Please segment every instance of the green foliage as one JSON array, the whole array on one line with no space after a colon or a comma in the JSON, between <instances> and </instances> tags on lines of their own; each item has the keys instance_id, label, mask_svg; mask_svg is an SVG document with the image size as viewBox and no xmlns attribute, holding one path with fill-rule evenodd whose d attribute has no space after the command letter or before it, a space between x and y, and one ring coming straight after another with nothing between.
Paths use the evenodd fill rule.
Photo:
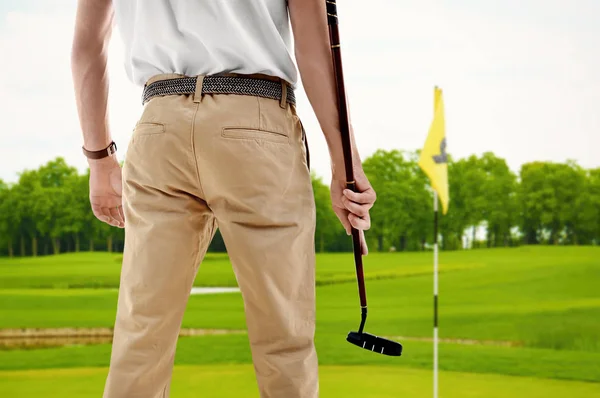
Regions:
<instances>
[{"instance_id":1,"label":"green foliage","mask_svg":"<svg viewBox=\"0 0 600 398\"><path fill-rule=\"evenodd\" d=\"M363 167L365 172L378 195L377 202L371 213L372 223L372 228L368 235L375 237L377 244L375 249L382 251L389 245L401 251L408 250L421 250L427 238L432 233L431 212L432 195L426 188L426 180L424 175L418 167L416 154L394 150L387 152L379 149L372 156L365 160Z\"/></svg>"},{"instance_id":2,"label":"green foliage","mask_svg":"<svg viewBox=\"0 0 600 398\"><path fill-rule=\"evenodd\" d=\"M493 154L488 152L483 155L479 162L481 171L484 177L481 186L483 207L481 205L481 221L487 222L488 246L508 246L511 227L517 224L517 203L516 199L517 177L510 170L505 160L497 157Z\"/></svg>"},{"instance_id":3,"label":"green foliage","mask_svg":"<svg viewBox=\"0 0 600 398\"><path fill-rule=\"evenodd\" d=\"M489 247L512 246L520 244L556 244L587 245L600 243L600 169L586 170L571 161L565 163L533 162L522 165L518 178L508 167L506 161L490 153L456 160L449 156L450 206L448 214L440 218L439 234L442 249L461 249L465 240L470 240L472 248L482 245ZM16 185L0 181L0 255L33 255L85 250L121 251L124 244L124 230L107 225L94 218L89 201L89 168L83 176L59 157L34 170L23 170ZM365 232L371 251L416 251L428 249L433 241L432 192L427 178L417 165L419 151L378 150L364 161L363 167L377 194L377 201L371 211L372 228ZM316 209L316 224L315 245L317 252L344 252L352 250L352 243L332 209L328 183L313 173L311 177ZM208 251L222 252L226 249L218 231ZM478 242L477 228L486 230L485 242Z\"/></svg>"},{"instance_id":4,"label":"green foliage","mask_svg":"<svg viewBox=\"0 0 600 398\"><path fill-rule=\"evenodd\" d=\"M316 217L315 248L317 252L323 252L328 251L336 240L342 233L345 237L345 231L333 210L331 203L330 190L328 186L324 184L321 178L316 176L314 173L311 173L312 187L315 199L316 213Z\"/></svg>"},{"instance_id":5,"label":"green foliage","mask_svg":"<svg viewBox=\"0 0 600 398\"><path fill-rule=\"evenodd\" d=\"M598 182L598 169L586 171L575 163L571 161L564 164L545 162L536 162L524 164L521 169L520 176L521 182L519 191L522 215L522 227L527 243L547 242L553 244L591 244L600 242L599 226L600 202L600 186Z\"/></svg>"}]
</instances>

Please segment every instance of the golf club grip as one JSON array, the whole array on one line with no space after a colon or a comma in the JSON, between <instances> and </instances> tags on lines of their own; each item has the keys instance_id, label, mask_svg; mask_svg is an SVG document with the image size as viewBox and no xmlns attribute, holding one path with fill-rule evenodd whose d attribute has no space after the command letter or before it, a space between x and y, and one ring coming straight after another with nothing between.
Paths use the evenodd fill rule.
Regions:
<instances>
[{"instance_id":1,"label":"golf club grip","mask_svg":"<svg viewBox=\"0 0 600 398\"><path fill-rule=\"evenodd\" d=\"M336 0L326 0L327 17L329 26L330 25L336 24L338 23L337 16L337 9Z\"/></svg>"},{"instance_id":2,"label":"golf club grip","mask_svg":"<svg viewBox=\"0 0 600 398\"><path fill-rule=\"evenodd\" d=\"M330 40L332 51L332 55L335 78L336 82L339 120L343 153L346 175L346 180L349 188L356 192L356 188L354 182L353 163L351 146L347 104L346 99L346 95L341 54L339 32L337 23L333 24L329 23ZM352 188L350 185L352 182Z\"/></svg>"},{"instance_id":3,"label":"golf club grip","mask_svg":"<svg viewBox=\"0 0 600 398\"><path fill-rule=\"evenodd\" d=\"M337 9L335 0L326 0L328 22L333 64L337 90L339 120L346 175L346 184L348 189L357 192L356 184L354 179L352 154L350 136L348 113L342 63L337 13ZM362 254L360 238L360 233L357 229L352 227L353 246L356 270L361 307L366 308L367 304L362 259Z\"/></svg>"}]
</instances>

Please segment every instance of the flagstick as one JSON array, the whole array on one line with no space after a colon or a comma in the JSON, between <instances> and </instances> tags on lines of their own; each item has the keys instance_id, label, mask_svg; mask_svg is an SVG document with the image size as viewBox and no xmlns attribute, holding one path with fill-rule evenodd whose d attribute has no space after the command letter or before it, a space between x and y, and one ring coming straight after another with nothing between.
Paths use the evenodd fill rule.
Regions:
<instances>
[{"instance_id":1,"label":"flagstick","mask_svg":"<svg viewBox=\"0 0 600 398\"><path fill-rule=\"evenodd\" d=\"M434 356L433 360L434 364L434 384L433 388L434 392L434 398L438 398L438 198L437 191L434 190Z\"/></svg>"}]
</instances>

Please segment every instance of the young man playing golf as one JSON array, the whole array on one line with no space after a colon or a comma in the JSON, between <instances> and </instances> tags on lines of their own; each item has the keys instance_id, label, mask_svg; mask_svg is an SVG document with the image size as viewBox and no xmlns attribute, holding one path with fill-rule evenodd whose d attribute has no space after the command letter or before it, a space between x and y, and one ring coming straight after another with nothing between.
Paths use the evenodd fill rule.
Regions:
<instances>
[{"instance_id":1,"label":"young man playing golf","mask_svg":"<svg viewBox=\"0 0 600 398\"><path fill-rule=\"evenodd\" d=\"M315 316L315 210L304 132L296 112L294 92L298 74L291 55L290 19L295 45L295 55L304 87L325 136L331 157L332 173L331 194L333 208L346 230L370 228L369 211L376 197L364 173L354 145L356 193L345 190L345 173L325 6L325 0L245 0L79 0L72 52L72 69L78 111L83 135L83 152L90 162L90 206L98 219L126 230L124 253L110 367L104 391L104 398L149 398L168 397L178 334L190 290L200 263L218 226L222 234L243 296L249 339L261 397L318 398L317 353L314 346ZM119 165L107 121L107 50L114 22L119 27L125 46L127 76L142 88L144 109L129 141L123 169ZM368 253L362 236L362 252Z\"/></svg>"}]
</instances>

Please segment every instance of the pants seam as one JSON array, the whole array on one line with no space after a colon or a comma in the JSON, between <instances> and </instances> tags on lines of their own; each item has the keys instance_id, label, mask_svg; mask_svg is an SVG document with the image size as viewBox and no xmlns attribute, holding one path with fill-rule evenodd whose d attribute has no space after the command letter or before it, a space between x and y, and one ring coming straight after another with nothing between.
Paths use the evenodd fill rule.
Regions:
<instances>
[{"instance_id":1,"label":"pants seam","mask_svg":"<svg viewBox=\"0 0 600 398\"><path fill-rule=\"evenodd\" d=\"M192 158L193 165L196 171L197 180L200 191L200 196L204 198L204 192L201 181L200 176L198 163L196 154L195 141L195 126L197 114L199 109L200 103L196 103L196 107L195 108L190 131L190 139L192 151Z\"/></svg>"}]
</instances>

